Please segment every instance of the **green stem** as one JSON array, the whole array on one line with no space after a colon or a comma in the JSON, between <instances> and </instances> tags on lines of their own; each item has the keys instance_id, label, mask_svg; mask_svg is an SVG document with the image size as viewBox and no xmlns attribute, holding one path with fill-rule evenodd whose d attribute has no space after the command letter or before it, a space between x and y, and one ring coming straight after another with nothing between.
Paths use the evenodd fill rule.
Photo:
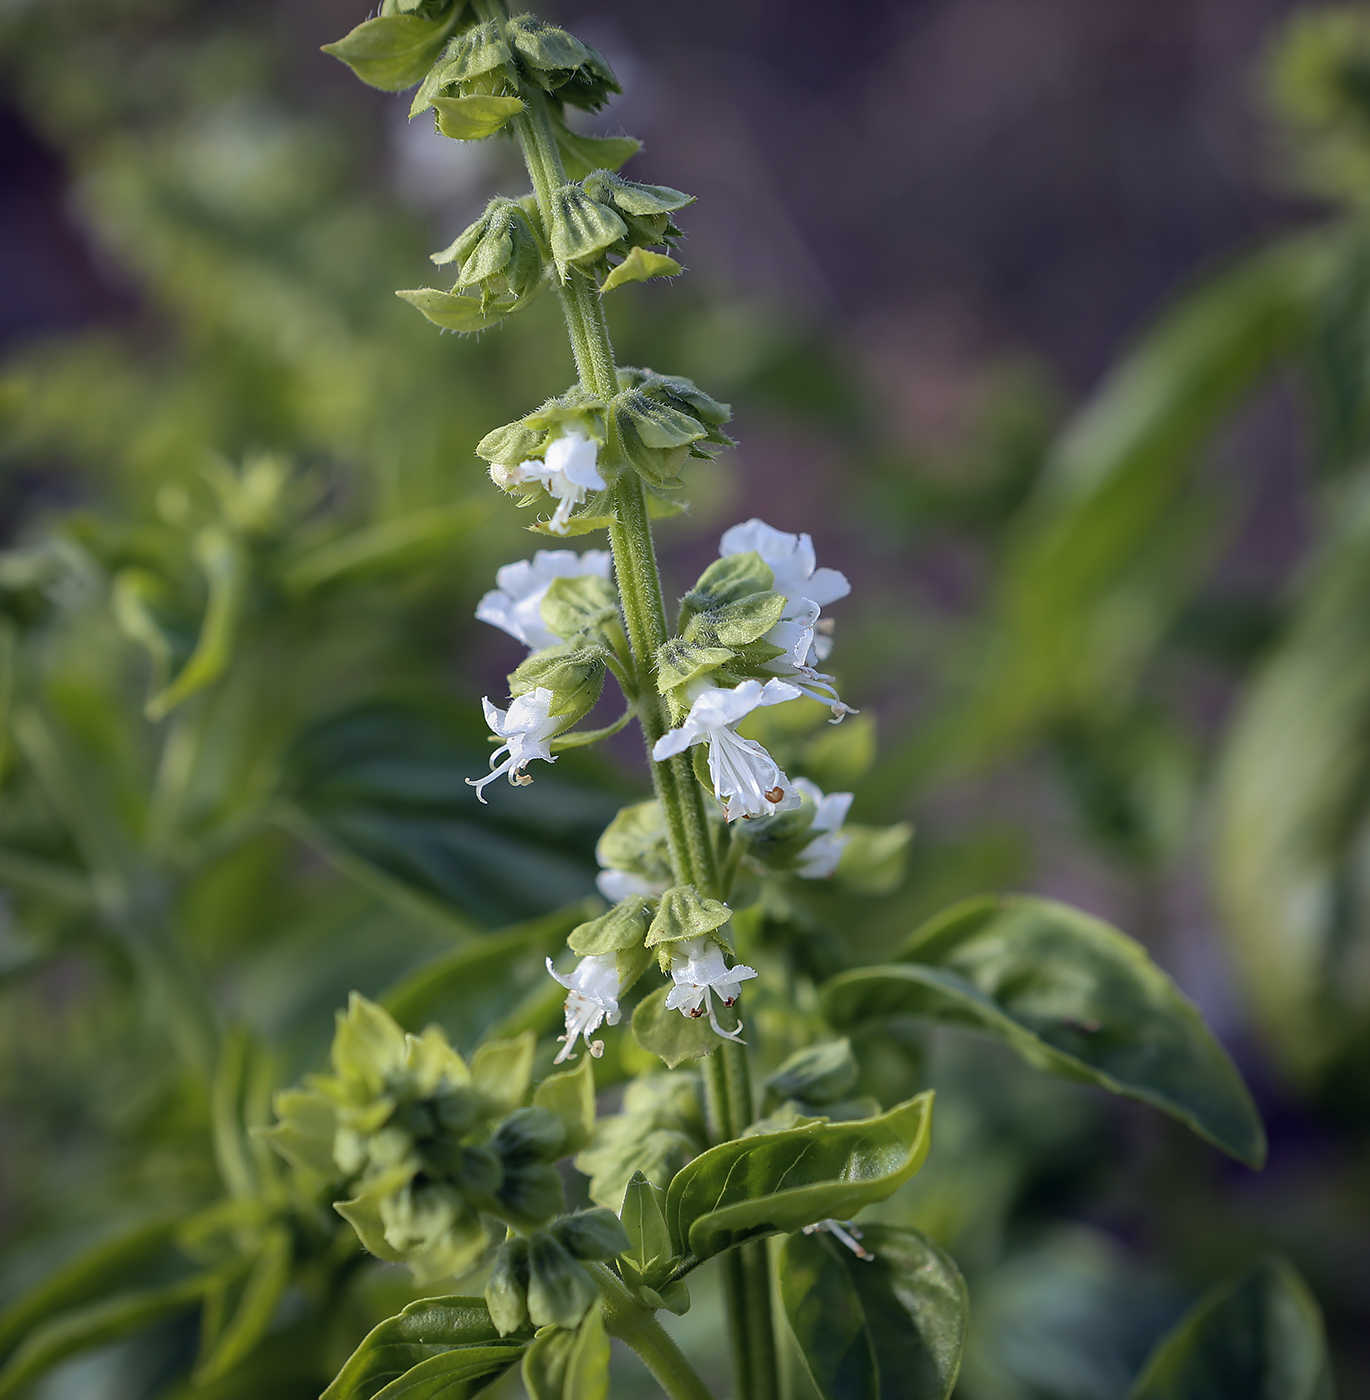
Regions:
<instances>
[{"instance_id":1,"label":"green stem","mask_svg":"<svg viewBox=\"0 0 1370 1400\"><path fill-rule=\"evenodd\" d=\"M643 480L622 458L612 434L600 461L609 479L613 520L609 532L615 574L635 672L637 713L643 731L655 793L663 810L675 880L695 885L701 894L721 899L724 892L700 788L687 753L658 763L650 757L654 744L670 728L670 716L655 683L655 657L669 635ZM764 1246L752 1245L726 1255L723 1263L739 1395L745 1400L777 1400L779 1393L768 1268ZM594 278L574 268L558 290L581 385L606 403L619 390L614 354ZM566 181L545 95L532 89L523 94L528 107L513 121L545 227L552 227L555 193ZM738 1138L754 1116L746 1049L727 1043L706 1058L711 1124L716 1142ZM697 1394L688 1387L698 1379L679 1380L684 1359L651 1317L606 1268L637 1314L647 1318L674 1355L663 1375L652 1362L661 1345L649 1337L653 1357L639 1345L638 1322L610 1322L610 1288L602 1278L609 1330L637 1349L670 1396ZM502 0L476 0L483 18L502 13ZM634 1335L614 1329L627 1325Z\"/></svg>"},{"instance_id":2,"label":"green stem","mask_svg":"<svg viewBox=\"0 0 1370 1400\"><path fill-rule=\"evenodd\" d=\"M600 1286L606 1330L626 1343L643 1361L652 1375L671 1400L711 1400L709 1390L679 1348L657 1321L652 1310L638 1301L619 1277L606 1265L592 1262L589 1266Z\"/></svg>"}]
</instances>

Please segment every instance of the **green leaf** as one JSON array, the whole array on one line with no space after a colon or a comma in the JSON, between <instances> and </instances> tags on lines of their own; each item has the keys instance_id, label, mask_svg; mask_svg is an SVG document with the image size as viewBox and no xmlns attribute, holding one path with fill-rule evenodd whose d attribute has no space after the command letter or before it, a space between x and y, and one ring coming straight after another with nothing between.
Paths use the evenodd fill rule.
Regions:
<instances>
[{"instance_id":1,"label":"green leaf","mask_svg":"<svg viewBox=\"0 0 1370 1400\"><path fill-rule=\"evenodd\" d=\"M849 1219L865 1206L884 1200L919 1170L929 1151L932 1095L929 1091L872 1118L840 1123L818 1123L787 1131L720 1144L697 1157L676 1174L667 1193L667 1218L676 1249L701 1261L749 1239L773 1233L790 1233L827 1218Z\"/></svg>"},{"instance_id":2,"label":"green leaf","mask_svg":"<svg viewBox=\"0 0 1370 1400\"><path fill-rule=\"evenodd\" d=\"M512 308L489 310L480 297L455 294L431 288L397 290L396 295L415 307L430 321L441 328L465 334L487 329L499 323Z\"/></svg>"},{"instance_id":3,"label":"green leaf","mask_svg":"<svg viewBox=\"0 0 1370 1400\"><path fill-rule=\"evenodd\" d=\"M630 282L644 281L659 277L671 277L679 275L683 270L680 264L672 257L634 246L622 262L612 269L599 288L602 295Z\"/></svg>"},{"instance_id":4,"label":"green leaf","mask_svg":"<svg viewBox=\"0 0 1370 1400\"><path fill-rule=\"evenodd\" d=\"M421 80L437 58L455 20L458 7L440 20L429 20L417 15L399 15L381 16L364 21L340 40L323 46L323 51L345 62L364 83L386 91L399 91Z\"/></svg>"},{"instance_id":5,"label":"green leaf","mask_svg":"<svg viewBox=\"0 0 1370 1400\"><path fill-rule=\"evenodd\" d=\"M811 1104L822 1105L836 1102L846 1096L856 1083L860 1068L848 1039L844 1037L839 1040L815 1044L796 1052L765 1080L767 1102L779 1102L792 1098L801 1099Z\"/></svg>"},{"instance_id":6,"label":"green leaf","mask_svg":"<svg viewBox=\"0 0 1370 1400\"><path fill-rule=\"evenodd\" d=\"M376 1393L374 1400L466 1400L479 1394L514 1364L524 1352L521 1344L511 1345L506 1343L450 1351L420 1363Z\"/></svg>"},{"instance_id":7,"label":"green leaf","mask_svg":"<svg viewBox=\"0 0 1370 1400\"><path fill-rule=\"evenodd\" d=\"M619 807L619 799L576 778L566 759L537 776L534 786L516 793L491 792L488 808L475 803L464 780L487 770L490 746L463 728L447 700L429 704L375 702L320 720L294 742L284 758L283 795L287 822L357 880L408 908L455 921L466 934L481 926L498 927L576 902L594 892L594 842Z\"/></svg>"},{"instance_id":8,"label":"green leaf","mask_svg":"<svg viewBox=\"0 0 1370 1400\"><path fill-rule=\"evenodd\" d=\"M957 1382L969 1307L964 1282L953 1261L917 1231L903 1227L876 1225L863 1228L862 1244L874 1258L861 1259L826 1232L793 1235L783 1244L778 1271L781 1298L807 1369L821 1400L946 1400Z\"/></svg>"},{"instance_id":9,"label":"green leaf","mask_svg":"<svg viewBox=\"0 0 1370 1400\"><path fill-rule=\"evenodd\" d=\"M166 1250L180 1222L180 1216L154 1219L92 1247L61 1267L17 1299L0 1314L0 1357L9 1352L25 1337L40 1328L47 1319L91 1301L111 1287L126 1281L131 1274Z\"/></svg>"},{"instance_id":10,"label":"green leaf","mask_svg":"<svg viewBox=\"0 0 1370 1400\"><path fill-rule=\"evenodd\" d=\"M1130 1392L1127 1400L1251 1400L1254 1396L1282 1400L1332 1400L1330 1365L1319 1307L1304 1282L1288 1262L1276 1255L1212 1290L1157 1344Z\"/></svg>"},{"instance_id":11,"label":"green leaf","mask_svg":"<svg viewBox=\"0 0 1370 1400\"><path fill-rule=\"evenodd\" d=\"M207 580L208 598L198 640L188 660L166 687L149 699L145 707L147 718L155 722L164 718L175 708L217 680L227 668L246 592L246 562L238 542L226 531L211 526L200 532L194 540L193 551L196 562Z\"/></svg>"},{"instance_id":12,"label":"green leaf","mask_svg":"<svg viewBox=\"0 0 1370 1400\"><path fill-rule=\"evenodd\" d=\"M665 1276L676 1257L666 1217L666 1190L650 1181L641 1171L635 1171L624 1195L620 1221L629 1242L620 1261L620 1268L633 1275L629 1282L651 1284Z\"/></svg>"},{"instance_id":13,"label":"green leaf","mask_svg":"<svg viewBox=\"0 0 1370 1400\"><path fill-rule=\"evenodd\" d=\"M1226 917L1224 928L1259 1012L1283 1060L1305 1076L1354 1043L1370 1012L1370 962L1366 959L1369 900L1363 853L1370 824L1366 759L1370 730L1370 617L1365 602L1370 581L1370 498L1363 488L1342 495L1331 537L1299 591L1292 620L1274 652L1246 690L1230 726L1219 767L1215 812L1216 875Z\"/></svg>"},{"instance_id":14,"label":"green leaf","mask_svg":"<svg viewBox=\"0 0 1370 1400\"><path fill-rule=\"evenodd\" d=\"M716 1049L721 1042L706 1018L694 1018L664 1006L671 987L662 987L643 998L634 1011L631 1026L634 1039L642 1049L661 1058L669 1068L673 1069L689 1060L701 1057ZM736 1009L717 1007L716 1011L721 1025L730 1030L738 1024Z\"/></svg>"},{"instance_id":15,"label":"green leaf","mask_svg":"<svg viewBox=\"0 0 1370 1400\"><path fill-rule=\"evenodd\" d=\"M1253 1167L1264 1161L1265 1141L1260 1121L1240 1076L1193 1006L1135 942L1101 921L1053 901L1021 896L975 898L955 906L917 931L902 949L904 962L843 973L826 984L821 995L825 1014L836 1029L849 1029L892 1015L912 1015L979 1029L1003 1041L1035 1067L1148 1103L1178 1118L1205 1139Z\"/></svg>"},{"instance_id":16,"label":"green leaf","mask_svg":"<svg viewBox=\"0 0 1370 1400\"><path fill-rule=\"evenodd\" d=\"M438 130L446 137L461 140L480 140L494 135L504 128L511 120L525 109L525 104L516 97L480 94L459 97L433 97L430 105L435 109Z\"/></svg>"},{"instance_id":17,"label":"green leaf","mask_svg":"<svg viewBox=\"0 0 1370 1400\"><path fill-rule=\"evenodd\" d=\"M480 1364L498 1362L497 1374L518 1359L525 1343L502 1342L482 1298L451 1296L418 1300L372 1329L345 1363L320 1400L370 1400L382 1389L423 1363L456 1352L477 1354ZM492 1346L504 1347L499 1356L486 1356ZM476 1393L473 1388L453 1393L459 1396Z\"/></svg>"},{"instance_id":18,"label":"green leaf","mask_svg":"<svg viewBox=\"0 0 1370 1400\"><path fill-rule=\"evenodd\" d=\"M600 1308L594 1307L587 1312L576 1331L557 1329L542 1333L529 1349L524 1359L523 1378L530 1400L607 1400L610 1347Z\"/></svg>"},{"instance_id":19,"label":"green leaf","mask_svg":"<svg viewBox=\"0 0 1370 1400\"><path fill-rule=\"evenodd\" d=\"M573 1068L550 1076L536 1088L533 1098L533 1107L545 1109L555 1115L561 1124L565 1135L557 1155L564 1156L579 1152L589 1141L595 1124L595 1091L592 1056L582 1056Z\"/></svg>"},{"instance_id":20,"label":"green leaf","mask_svg":"<svg viewBox=\"0 0 1370 1400\"><path fill-rule=\"evenodd\" d=\"M568 179L579 182L596 169L617 170L641 150L641 142L631 137L592 137L573 132L560 123L555 123L555 134Z\"/></svg>"},{"instance_id":21,"label":"green leaf","mask_svg":"<svg viewBox=\"0 0 1370 1400\"><path fill-rule=\"evenodd\" d=\"M261 1340L272 1322L291 1275L293 1251L290 1235L284 1227L277 1227L267 1231L229 1316L221 1301L214 1309L222 1318L221 1326L204 1328L206 1345L193 1373L196 1386L209 1383L225 1375L249 1356ZM206 1298L206 1317L216 1302L216 1295L212 1293Z\"/></svg>"},{"instance_id":22,"label":"green leaf","mask_svg":"<svg viewBox=\"0 0 1370 1400\"><path fill-rule=\"evenodd\" d=\"M54 1316L28 1333L0 1372L0 1398L14 1395L67 1357L115 1341L197 1305L214 1281L213 1274L202 1274L168 1285L136 1291L123 1292Z\"/></svg>"}]
</instances>

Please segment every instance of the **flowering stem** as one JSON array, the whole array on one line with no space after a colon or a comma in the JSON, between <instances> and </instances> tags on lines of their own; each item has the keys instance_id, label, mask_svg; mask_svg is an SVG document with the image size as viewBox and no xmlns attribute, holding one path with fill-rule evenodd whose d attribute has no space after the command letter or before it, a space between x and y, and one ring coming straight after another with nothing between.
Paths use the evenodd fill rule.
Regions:
<instances>
[{"instance_id":1,"label":"flowering stem","mask_svg":"<svg viewBox=\"0 0 1370 1400\"><path fill-rule=\"evenodd\" d=\"M711 1400L709 1390L675 1343L656 1320L653 1311L639 1302L616 1273L605 1264L591 1262L588 1267L595 1276L600 1288L606 1330L626 1343L640 1358L671 1400Z\"/></svg>"},{"instance_id":2,"label":"flowering stem","mask_svg":"<svg viewBox=\"0 0 1370 1400\"><path fill-rule=\"evenodd\" d=\"M609 529L615 575L632 656L638 717L643 731L655 793L663 810L675 881L693 884L703 896L723 897L718 860L705 813L703 798L688 751L659 763L651 759L652 745L670 729L669 715L655 683L655 657L669 633L644 484L638 473L625 463L612 431L601 459L608 475L614 520ZM724 1266L739 1396L744 1400L776 1400L779 1394L768 1269L764 1246L752 1245L726 1255ZM587 273L572 267L558 291L581 385L606 403L618 392L617 367L596 283ZM527 109L513 121L545 227L552 227L554 193L567 181L543 93L529 89L523 94ZM706 1058L714 1134L718 1141L739 1137L754 1115L746 1048L725 1043ZM611 1320L613 1286L602 1277L608 1328L638 1350L670 1396L700 1394L677 1380L669 1383L634 1337L614 1327L638 1324ZM503 0L475 0L481 18L504 17ZM603 1271L660 1333L649 1311L641 1308L611 1271ZM634 1317L621 1307L615 1318ZM668 1365L667 1375L684 1360ZM660 1337L679 1356L663 1332Z\"/></svg>"}]
</instances>

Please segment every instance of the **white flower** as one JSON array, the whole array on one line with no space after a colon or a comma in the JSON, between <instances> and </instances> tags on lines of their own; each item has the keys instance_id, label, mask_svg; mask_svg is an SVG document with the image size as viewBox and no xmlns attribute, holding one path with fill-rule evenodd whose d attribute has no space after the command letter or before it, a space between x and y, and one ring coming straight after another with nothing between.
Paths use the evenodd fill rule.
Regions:
<instances>
[{"instance_id":1,"label":"white flower","mask_svg":"<svg viewBox=\"0 0 1370 1400\"><path fill-rule=\"evenodd\" d=\"M865 1261L873 1261L876 1256L861 1243L864 1237L861 1230L850 1221L845 1223L829 1218L803 1227L802 1234L809 1235L821 1232L829 1232L859 1259Z\"/></svg>"},{"instance_id":2,"label":"white flower","mask_svg":"<svg viewBox=\"0 0 1370 1400\"><path fill-rule=\"evenodd\" d=\"M591 550L579 555L571 550L538 550L532 560L523 560L502 566L496 573L496 589L486 593L476 609L475 617L500 628L533 650L558 645L562 639L548 629L543 621L540 610L542 602L555 579L594 575L606 579L610 577L611 557L607 550Z\"/></svg>"},{"instance_id":3,"label":"white flower","mask_svg":"<svg viewBox=\"0 0 1370 1400\"><path fill-rule=\"evenodd\" d=\"M546 449L544 460L530 459L516 466L492 466L491 476L505 491L530 482L540 482L559 503L550 523L553 533L565 534L571 509L582 502L590 490L603 490L607 486L597 467L598 443L573 427L552 441Z\"/></svg>"},{"instance_id":4,"label":"white flower","mask_svg":"<svg viewBox=\"0 0 1370 1400\"><path fill-rule=\"evenodd\" d=\"M474 787L480 801L486 802L481 789L506 772L512 785L524 785L533 781L523 770L534 758L553 763L557 757L550 752L549 740L565 722L563 717L549 714L554 692L542 686L514 700L507 711L494 706L487 696L482 701L486 719L493 733L505 741L491 756L491 774L479 780L467 778L466 782ZM507 754L501 763L495 764L501 753Z\"/></svg>"},{"instance_id":5,"label":"white flower","mask_svg":"<svg viewBox=\"0 0 1370 1400\"><path fill-rule=\"evenodd\" d=\"M651 756L659 762L699 743L708 743L708 763L716 798L725 803L725 820L766 816L798 805L789 780L760 743L736 735L735 726L756 708L798 698L801 689L776 678L763 684L750 678L731 689L705 686L695 697L685 722L658 739Z\"/></svg>"},{"instance_id":6,"label":"white flower","mask_svg":"<svg viewBox=\"0 0 1370 1400\"><path fill-rule=\"evenodd\" d=\"M720 542L720 557L755 551L771 569L774 577L773 588L787 599L780 621L766 634L765 641L784 649L784 654L763 666L799 687L800 692L831 707L835 722L855 711L841 700L833 685L833 677L815 669L831 652L830 625L820 622L821 607L848 595L851 585L840 571L817 567L811 536L782 532L755 518L726 530Z\"/></svg>"},{"instance_id":7,"label":"white flower","mask_svg":"<svg viewBox=\"0 0 1370 1400\"><path fill-rule=\"evenodd\" d=\"M612 903L616 904L636 893L654 897L662 895L669 886L668 880L652 881L627 871L610 868L601 870L596 877L596 884L601 894Z\"/></svg>"},{"instance_id":8,"label":"white flower","mask_svg":"<svg viewBox=\"0 0 1370 1400\"><path fill-rule=\"evenodd\" d=\"M773 588L787 597L789 605L782 617L789 618L805 598L821 607L847 596L851 585L841 572L828 568L818 569L811 537L806 533L798 535L777 530L756 518L726 530L720 543L720 557L755 551L771 569L774 576Z\"/></svg>"},{"instance_id":9,"label":"white flower","mask_svg":"<svg viewBox=\"0 0 1370 1400\"><path fill-rule=\"evenodd\" d=\"M548 972L569 991L565 1004L565 1034L557 1039L564 1044L553 1063L575 1058L573 1051L577 1038L583 1038L592 1056L598 1058L603 1052L603 1042L590 1039L602 1023L617 1025L620 1019L618 1000L620 982L616 957L613 953L582 957L568 978L557 973L549 956L546 961Z\"/></svg>"},{"instance_id":10,"label":"white flower","mask_svg":"<svg viewBox=\"0 0 1370 1400\"><path fill-rule=\"evenodd\" d=\"M706 1014L714 1031L724 1038L737 1041L743 1028L740 1021L735 1029L726 1032L719 1024L711 999L716 993L727 1007L732 1007L740 995L740 982L758 976L753 968L740 964L727 968L720 945L705 937L701 936L680 941L673 945L670 972L675 985L667 996L665 1005L695 1019Z\"/></svg>"},{"instance_id":11,"label":"white flower","mask_svg":"<svg viewBox=\"0 0 1370 1400\"><path fill-rule=\"evenodd\" d=\"M849 836L841 829L853 800L852 793L825 794L810 780L801 777L794 780L794 786L803 797L814 804L817 810L810 828L812 836L802 853L795 872L805 879L829 878L836 870L842 850Z\"/></svg>"}]
</instances>

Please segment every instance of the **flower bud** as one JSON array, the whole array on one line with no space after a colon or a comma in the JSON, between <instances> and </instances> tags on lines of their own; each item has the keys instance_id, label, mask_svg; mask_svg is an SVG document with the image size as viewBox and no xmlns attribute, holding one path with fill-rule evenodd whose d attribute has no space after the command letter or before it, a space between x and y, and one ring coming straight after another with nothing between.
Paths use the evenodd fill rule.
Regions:
<instances>
[{"instance_id":1,"label":"flower bud","mask_svg":"<svg viewBox=\"0 0 1370 1400\"><path fill-rule=\"evenodd\" d=\"M605 1260L615 1257L629 1248L629 1240L619 1219L613 1212L604 1207L578 1212L555 1220L549 1228L553 1235L574 1258L581 1260Z\"/></svg>"},{"instance_id":2,"label":"flower bud","mask_svg":"<svg viewBox=\"0 0 1370 1400\"><path fill-rule=\"evenodd\" d=\"M560 101L588 111L598 111L611 95L622 91L601 53L563 30L531 15L522 15L509 20L505 32L527 76Z\"/></svg>"},{"instance_id":3,"label":"flower bud","mask_svg":"<svg viewBox=\"0 0 1370 1400\"><path fill-rule=\"evenodd\" d=\"M594 262L627 236L628 226L612 208L593 199L578 185L566 184L552 194L548 234L553 257L561 280L565 281L570 267L579 267Z\"/></svg>"},{"instance_id":4,"label":"flower bud","mask_svg":"<svg viewBox=\"0 0 1370 1400\"><path fill-rule=\"evenodd\" d=\"M528 1313L535 1326L575 1327L599 1295L596 1283L584 1266L549 1232L539 1231L529 1239L529 1268Z\"/></svg>"},{"instance_id":5,"label":"flower bud","mask_svg":"<svg viewBox=\"0 0 1370 1400\"><path fill-rule=\"evenodd\" d=\"M623 221L627 230L622 251L635 246L646 247L671 242L681 234L670 217L671 213L695 202L695 197L668 187L630 181L608 170L596 170L583 180L581 187L590 198L615 212Z\"/></svg>"},{"instance_id":6,"label":"flower bud","mask_svg":"<svg viewBox=\"0 0 1370 1400\"><path fill-rule=\"evenodd\" d=\"M498 1252L484 1294L491 1318L501 1335L508 1335L523 1328L528 1322L527 1296L529 1279L529 1247L526 1240L515 1237L504 1242Z\"/></svg>"},{"instance_id":7,"label":"flower bud","mask_svg":"<svg viewBox=\"0 0 1370 1400\"><path fill-rule=\"evenodd\" d=\"M600 644L578 645L570 642L531 654L509 677L510 695L516 697L544 688L553 692L549 712L561 720L560 728L565 729L577 722L594 707L602 694L608 653Z\"/></svg>"}]
</instances>

